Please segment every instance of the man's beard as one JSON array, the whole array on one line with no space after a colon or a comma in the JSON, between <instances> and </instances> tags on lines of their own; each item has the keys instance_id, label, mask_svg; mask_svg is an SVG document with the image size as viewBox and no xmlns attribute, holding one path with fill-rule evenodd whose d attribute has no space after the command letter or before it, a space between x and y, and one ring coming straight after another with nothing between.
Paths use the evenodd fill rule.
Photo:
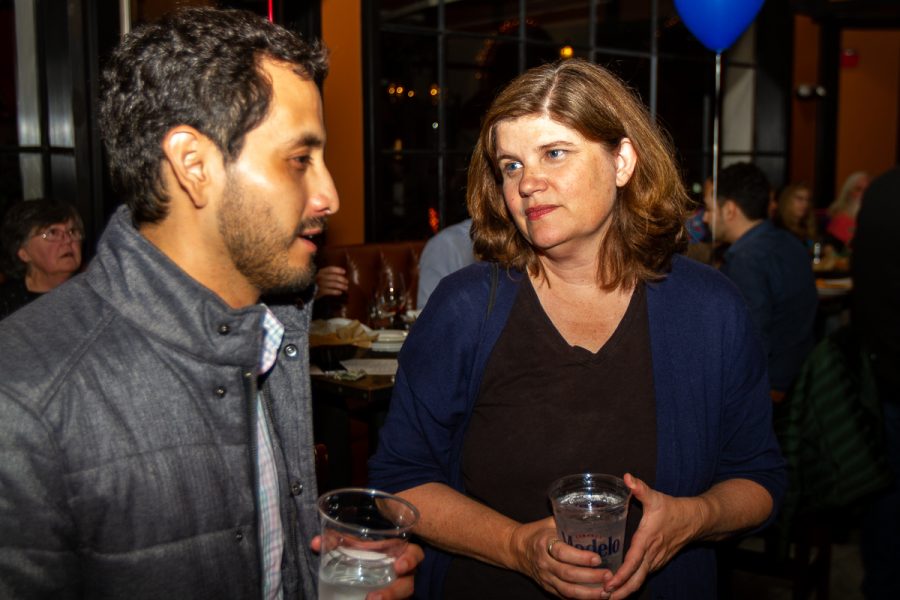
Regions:
<instances>
[{"instance_id":1,"label":"man's beard","mask_svg":"<svg viewBox=\"0 0 900 600\"><path fill-rule=\"evenodd\" d=\"M316 269L311 255L306 265L298 266L290 264L289 253L292 246L303 231L316 226L324 225L325 218L306 219L293 231L288 234L274 216L271 207L262 203L251 206L240 183L229 175L221 209L218 215L218 226L230 258L239 272L262 294L271 295L293 294L302 291L312 283Z\"/></svg>"}]
</instances>

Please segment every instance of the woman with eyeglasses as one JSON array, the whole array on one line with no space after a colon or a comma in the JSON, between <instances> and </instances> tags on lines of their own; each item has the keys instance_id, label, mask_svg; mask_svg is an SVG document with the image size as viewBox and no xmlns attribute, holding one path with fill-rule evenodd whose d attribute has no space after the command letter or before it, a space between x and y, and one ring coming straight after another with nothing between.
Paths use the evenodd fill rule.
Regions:
<instances>
[{"instance_id":1,"label":"woman with eyeglasses","mask_svg":"<svg viewBox=\"0 0 900 600\"><path fill-rule=\"evenodd\" d=\"M83 223L75 208L70 205L48 200L30 200L17 203L7 211L0 233L3 249L3 273L9 279L0 286L0 319L63 283L80 269L82 256Z\"/></svg>"}]
</instances>

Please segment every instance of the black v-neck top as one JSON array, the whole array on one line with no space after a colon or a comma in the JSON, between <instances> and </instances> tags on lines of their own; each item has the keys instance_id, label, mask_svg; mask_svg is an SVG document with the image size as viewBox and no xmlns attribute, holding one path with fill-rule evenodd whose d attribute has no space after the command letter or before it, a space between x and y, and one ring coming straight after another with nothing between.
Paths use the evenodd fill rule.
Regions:
<instances>
[{"instance_id":1,"label":"black v-neck top","mask_svg":"<svg viewBox=\"0 0 900 600\"><path fill-rule=\"evenodd\" d=\"M518 522L532 522L553 514L546 494L551 483L561 476L584 472L610 473L621 477L627 471L654 485L656 457L655 402L647 307L643 283L637 285L623 318L609 340L595 353L567 343L546 315L531 284L521 286L505 326L488 361L463 446L462 469L466 494ZM544 598L550 596L528 577L471 559L455 557L445 583L445 598ZM631 503L625 549L641 517L640 505Z\"/></svg>"}]
</instances>

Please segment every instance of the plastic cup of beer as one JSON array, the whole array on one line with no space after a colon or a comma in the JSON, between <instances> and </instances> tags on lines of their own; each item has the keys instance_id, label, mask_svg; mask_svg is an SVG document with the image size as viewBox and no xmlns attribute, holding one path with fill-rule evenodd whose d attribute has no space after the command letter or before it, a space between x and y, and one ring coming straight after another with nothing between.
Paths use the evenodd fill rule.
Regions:
<instances>
[{"instance_id":1,"label":"plastic cup of beer","mask_svg":"<svg viewBox=\"0 0 900 600\"><path fill-rule=\"evenodd\" d=\"M600 555L602 562L599 568L607 568L614 572L621 566L624 554L624 544L626 520L631 491L620 477L605 474L585 473L561 477L550 486L549 495L552 505L559 539L576 548L592 551Z\"/></svg>"},{"instance_id":2,"label":"plastic cup of beer","mask_svg":"<svg viewBox=\"0 0 900 600\"><path fill-rule=\"evenodd\" d=\"M324 493L318 500L318 508L321 518L321 545L318 593L320 600L363 600L369 592L385 588L396 578L394 562L406 548L411 529L419 517L418 510L409 502L396 496L373 489L344 488Z\"/></svg>"}]
</instances>

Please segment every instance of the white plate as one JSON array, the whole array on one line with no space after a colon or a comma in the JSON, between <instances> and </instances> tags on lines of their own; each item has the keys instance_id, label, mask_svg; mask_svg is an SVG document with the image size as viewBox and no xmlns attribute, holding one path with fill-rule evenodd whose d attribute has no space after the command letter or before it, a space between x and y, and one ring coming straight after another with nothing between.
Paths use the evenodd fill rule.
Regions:
<instances>
[{"instance_id":1,"label":"white plate","mask_svg":"<svg viewBox=\"0 0 900 600\"><path fill-rule=\"evenodd\" d=\"M371 347L371 351L378 352L399 352L403 344L403 341L397 342L387 342L375 341Z\"/></svg>"},{"instance_id":2,"label":"white plate","mask_svg":"<svg viewBox=\"0 0 900 600\"><path fill-rule=\"evenodd\" d=\"M377 340L379 342L398 342L402 344L407 335L407 331L402 330L382 329L374 331L378 335Z\"/></svg>"},{"instance_id":3,"label":"white plate","mask_svg":"<svg viewBox=\"0 0 900 600\"><path fill-rule=\"evenodd\" d=\"M332 318L327 320L327 323L335 330L339 329L348 325L349 325L355 321L353 319L341 318ZM360 324L364 331L368 334L372 334L373 330L361 322Z\"/></svg>"}]
</instances>

